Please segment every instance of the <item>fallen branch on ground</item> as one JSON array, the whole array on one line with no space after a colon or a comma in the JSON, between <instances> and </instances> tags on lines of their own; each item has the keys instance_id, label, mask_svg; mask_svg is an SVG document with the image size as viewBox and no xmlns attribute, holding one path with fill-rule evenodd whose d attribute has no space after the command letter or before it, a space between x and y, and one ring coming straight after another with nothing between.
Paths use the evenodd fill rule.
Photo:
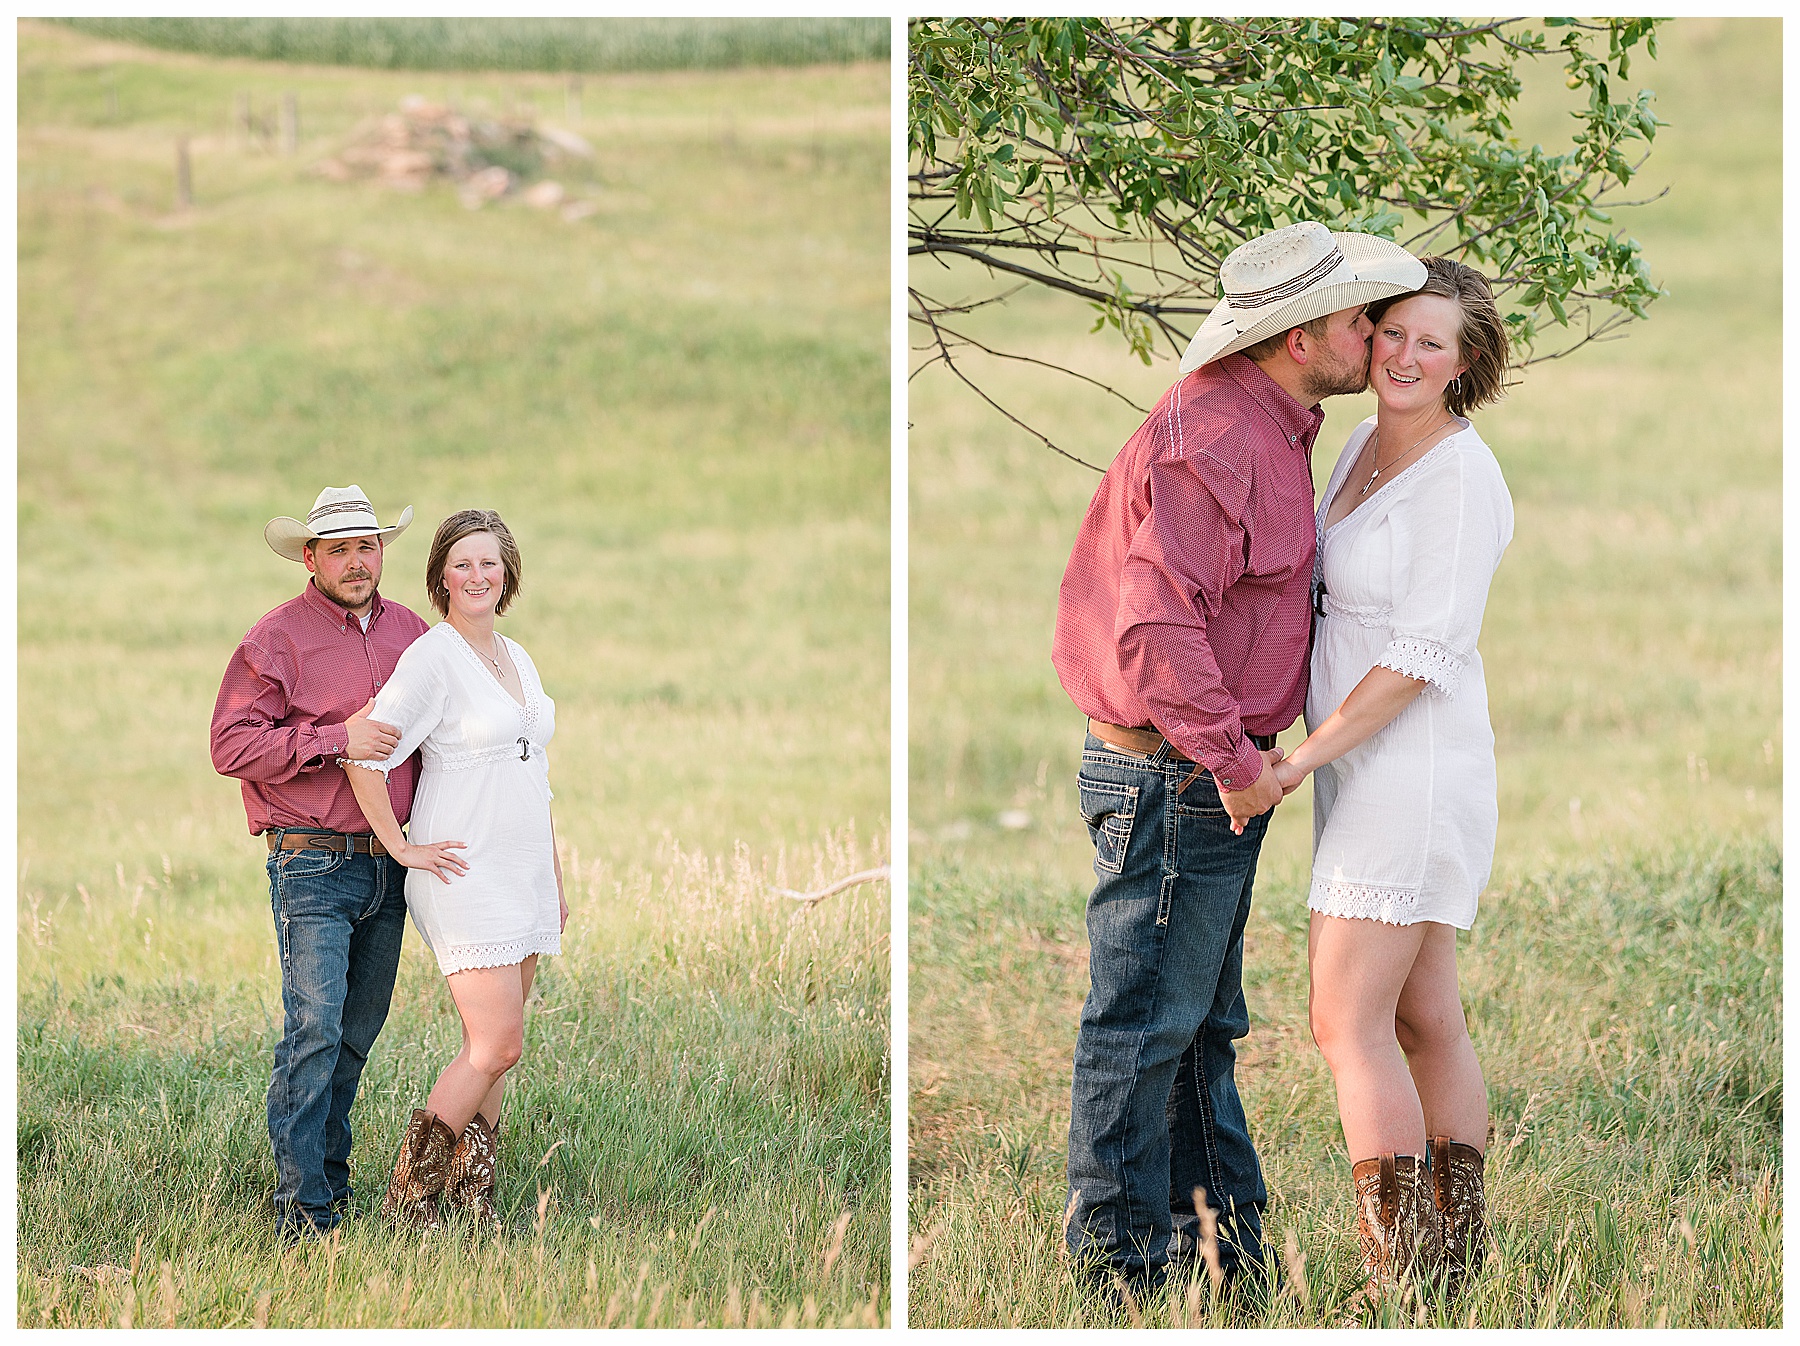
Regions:
<instances>
[{"instance_id":1,"label":"fallen branch on ground","mask_svg":"<svg viewBox=\"0 0 1800 1346\"><path fill-rule=\"evenodd\" d=\"M890 879L890 866L883 865L878 867L858 872L840 879L815 892L806 893L786 888L771 887L774 893L811 905L837 892L868 882Z\"/></svg>"}]
</instances>

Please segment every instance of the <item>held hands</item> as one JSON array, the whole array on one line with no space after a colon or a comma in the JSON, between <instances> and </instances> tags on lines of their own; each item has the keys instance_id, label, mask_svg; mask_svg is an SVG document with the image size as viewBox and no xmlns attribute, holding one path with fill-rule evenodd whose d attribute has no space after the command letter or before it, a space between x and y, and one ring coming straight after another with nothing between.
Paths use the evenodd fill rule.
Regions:
<instances>
[{"instance_id":1,"label":"held hands","mask_svg":"<svg viewBox=\"0 0 1800 1346\"><path fill-rule=\"evenodd\" d=\"M376 700L372 696L364 707L344 722L347 733L347 744L344 756L350 759L370 761L386 759L399 741L400 733L396 727L367 718Z\"/></svg>"},{"instance_id":2,"label":"held hands","mask_svg":"<svg viewBox=\"0 0 1800 1346\"><path fill-rule=\"evenodd\" d=\"M1261 751L1265 762L1265 769L1252 784L1241 790L1219 790L1219 796L1229 815L1233 833L1241 835L1248 820L1267 812L1287 793L1275 774L1274 768L1283 758L1283 750L1277 747Z\"/></svg>"},{"instance_id":3,"label":"held hands","mask_svg":"<svg viewBox=\"0 0 1800 1346\"><path fill-rule=\"evenodd\" d=\"M423 844L409 844L392 851L393 857L406 868L430 871L447 885L454 876L466 873L468 869L466 861L450 852L455 849L466 849L466 843L450 840Z\"/></svg>"},{"instance_id":4,"label":"held hands","mask_svg":"<svg viewBox=\"0 0 1800 1346\"><path fill-rule=\"evenodd\" d=\"M1274 765L1274 771L1277 782L1281 785L1282 793L1284 798L1298 788L1308 773L1305 769L1299 767L1290 760L1284 760Z\"/></svg>"}]
</instances>

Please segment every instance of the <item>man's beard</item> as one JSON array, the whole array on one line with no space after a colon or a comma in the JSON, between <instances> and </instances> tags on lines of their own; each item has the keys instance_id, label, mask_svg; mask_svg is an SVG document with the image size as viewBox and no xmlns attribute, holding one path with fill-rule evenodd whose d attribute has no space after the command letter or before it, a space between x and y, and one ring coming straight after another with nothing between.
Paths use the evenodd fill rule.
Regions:
<instances>
[{"instance_id":1,"label":"man's beard","mask_svg":"<svg viewBox=\"0 0 1800 1346\"><path fill-rule=\"evenodd\" d=\"M338 606L350 610L372 602L378 588L378 581L371 584L368 595L360 600L352 600L338 588L327 581L315 572L314 580L321 593ZM346 579L344 583L353 583L358 581ZM364 575L365 580L372 578Z\"/></svg>"},{"instance_id":2,"label":"man's beard","mask_svg":"<svg viewBox=\"0 0 1800 1346\"><path fill-rule=\"evenodd\" d=\"M1363 358L1355 365L1339 360L1334 352L1330 356L1331 364L1325 367L1321 361L1315 371L1309 368L1307 388L1309 396L1315 401L1334 395L1353 395L1364 391L1368 385L1370 356L1366 347ZM1330 351L1330 347L1321 347L1322 351Z\"/></svg>"}]
</instances>

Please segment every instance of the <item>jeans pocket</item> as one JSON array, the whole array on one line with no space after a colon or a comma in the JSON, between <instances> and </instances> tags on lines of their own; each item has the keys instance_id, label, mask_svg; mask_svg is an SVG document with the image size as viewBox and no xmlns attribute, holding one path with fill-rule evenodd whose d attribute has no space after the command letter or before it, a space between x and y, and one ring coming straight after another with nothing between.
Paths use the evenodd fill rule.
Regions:
<instances>
[{"instance_id":1,"label":"jeans pocket","mask_svg":"<svg viewBox=\"0 0 1800 1346\"><path fill-rule=\"evenodd\" d=\"M328 874L341 867L347 858L343 851L326 849L318 847L310 847L302 849L278 852L277 870L283 877L302 878L313 878Z\"/></svg>"},{"instance_id":2,"label":"jeans pocket","mask_svg":"<svg viewBox=\"0 0 1800 1346\"><path fill-rule=\"evenodd\" d=\"M1217 784L1210 771L1202 770L1189 786L1177 797L1177 812L1178 816L1195 817L1217 820L1227 817L1227 812L1221 800Z\"/></svg>"},{"instance_id":3,"label":"jeans pocket","mask_svg":"<svg viewBox=\"0 0 1800 1346\"><path fill-rule=\"evenodd\" d=\"M296 902L308 908L320 903L336 908L335 892L338 886L333 877L346 865L347 857L342 853L314 847L292 851L278 852L271 858L273 887L283 909L291 909Z\"/></svg>"},{"instance_id":4,"label":"jeans pocket","mask_svg":"<svg viewBox=\"0 0 1800 1346\"><path fill-rule=\"evenodd\" d=\"M1137 787L1099 780L1083 775L1078 778L1080 812L1089 828L1096 852L1095 864L1097 869L1116 875L1123 872L1136 812L1139 791Z\"/></svg>"}]
</instances>

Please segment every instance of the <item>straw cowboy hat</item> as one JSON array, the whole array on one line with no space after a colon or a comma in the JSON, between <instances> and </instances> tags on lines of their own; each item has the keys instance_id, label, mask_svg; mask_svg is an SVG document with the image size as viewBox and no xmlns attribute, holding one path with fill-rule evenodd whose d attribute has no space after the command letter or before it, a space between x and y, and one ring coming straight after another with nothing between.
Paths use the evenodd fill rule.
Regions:
<instances>
[{"instance_id":1,"label":"straw cowboy hat","mask_svg":"<svg viewBox=\"0 0 1800 1346\"><path fill-rule=\"evenodd\" d=\"M1219 269L1222 297L1192 339L1180 364L1181 375L1323 315L1420 289L1426 279L1425 265L1398 245L1375 236L1352 232L1335 233L1316 222L1300 222L1252 239L1230 253Z\"/></svg>"},{"instance_id":2,"label":"straw cowboy hat","mask_svg":"<svg viewBox=\"0 0 1800 1346\"><path fill-rule=\"evenodd\" d=\"M360 487L354 485L344 488L327 487L320 492L305 522L284 516L272 519L265 527L264 537L276 554L293 561L302 561L305 544L318 539L368 536L396 537L409 526L413 516L413 506L405 506L396 523L384 527L379 525L372 505Z\"/></svg>"}]
</instances>

